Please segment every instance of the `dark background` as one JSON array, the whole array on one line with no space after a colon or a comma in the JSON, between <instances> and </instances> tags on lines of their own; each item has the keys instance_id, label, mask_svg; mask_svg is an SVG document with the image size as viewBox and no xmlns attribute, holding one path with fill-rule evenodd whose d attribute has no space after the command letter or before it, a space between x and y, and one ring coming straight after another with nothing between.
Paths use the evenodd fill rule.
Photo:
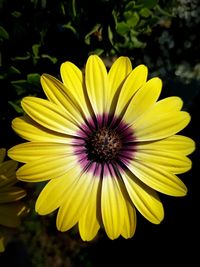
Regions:
<instances>
[{"instance_id":1,"label":"dark background","mask_svg":"<svg viewBox=\"0 0 200 267\"><path fill-rule=\"evenodd\" d=\"M0 255L0 266L62 267L125 266L180 266L184 265L193 266L199 266L199 197L198 190L200 155L199 151L200 131L199 125L200 103L200 7L197 0L189 1L185 0L169 1L108 1L104 0L86 1L62 1L0 0L0 147L8 148L22 141L13 132L10 125L13 118L23 114L20 105L21 99L27 95L44 96L39 82L39 76L45 72L59 78L60 63L68 60L83 68L89 54L95 53L101 56L109 68L115 58L121 55L129 56L135 66L141 63L146 64L149 69L149 77L158 76L163 80L163 88L162 97L173 95L180 96L184 101L184 109L188 111L192 117L191 124L181 133L194 139L196 143L196 150L190 157L194 163L191 171L179 176L188 187L188 195L180 199L159 194L165 209L165 220L159 225L153 225L146 220L137 212L137 228L134 237L128 240L120 238L113 241L109 240L102 230L93 242L82 242L76 228L63 234L57 231L55 225L55 214L43 217L34 213L34 203L43 185L21 184L28 192L27 202L30 208L30 212L22 221L20 228L10 233L5 253Z\"/></svg>"}]
</instances>

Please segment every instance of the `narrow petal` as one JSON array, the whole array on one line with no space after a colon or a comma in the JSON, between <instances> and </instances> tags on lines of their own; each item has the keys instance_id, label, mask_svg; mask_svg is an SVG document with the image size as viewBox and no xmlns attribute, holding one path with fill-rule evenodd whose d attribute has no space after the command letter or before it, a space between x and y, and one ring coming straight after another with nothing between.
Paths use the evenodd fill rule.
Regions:
<instances>
[{"instance_id":1,"label":"narrow petal","mask_svg":"<svg viewBox=\"0 0 200 267\"><path fill-rule=\"evenodd\" d=\"M0 151L0 163L3 162L4 159L6 154L6 149L5 148L1 148Z\"/></svg>"},{"instance_id":2,"label":"narrow petal","mask_svg":"<svg viewBox=\"0 0 200 267\"><path fill-rule=\"evenodd\" d=\"M184 155L188 155L192 153L195 149L195 142L190 138L185 136L179 135L174 135L164 139L151 142L142 142L137 144L137 149L140 150L156 150L167 151L171 153L179 154Z\"/></svg>"},{"instance_id":3,"label":"narrow petal","mask_svg":"<svg viewBox=\"0 0 200 267\"><path fill-rule=\"evenodd\" d=\"M121 89L115 113L118 116L122 115L121 114L127 106L129 102L138 89L144 85L146 81L147 77L147 67L143 65L139 65L130 73L123 85L122 89Z\"/></svg>"},{"instance_id":4,"label":"narrow petal","mask_svg":"<svg viewBox=\"0 0 200 267\"><path fill-rule=\"evenodd\" d=\"M49 100L50 101L55 104L59 106L65 110L65 112L68 112L69 116L72 116L74 121L79 124L83 123L84 121L79 109L77 103L74 103L70 97L68 95L66 91L66 87L58 80L50 75L46 74L45 74L41 76L41 83L44 91Z\"/></svg>"},{"instance_id":5,"label":"narrow petal","mask_svg":"<svg viewBox=\"0 0 200 267\"><path fill-rule=\"evenodd\" d=\"M0 235L0 253L4 252L5 250L5 244L3 243L5 243L4 239L5 239L3 234L1 232Z\"/></svg>"},{"instance_id":6,"label":"narrow petal","mask_svg":"<svg viewBox=\"0 0 200 267\"><path fill-rule=\"evenodd\" d=\"M164 210L161 202L156 192L144 184L139 181L134 175L129 172L125 172L122 176L124 182L129 195L133 203L138 210L146 219L155 224L158 224L163 220L164 216Z\"/></svg>"},{"instance_id":7,"label":"narrow petal","mask_svg":"<svg viewBox=\"0 0 200 267\"><path fill-rule=\"evenodd\" d=\"M108 105L111 105L111 108L110 113L113 113L117 102L120 90L125 80L129 74L132 70L132 65L130 59L127 57L119 57L113 64L110 69L108 75L108 101L109 99Z\"/></svg>"},{"instance_id":8,"label":"narrow petal","mask_svg":"<svg viewBox=\"0 0 200 267\"><path fill-rule=\"evenodd\" d=\"M17 133L23 138L30 141L49 142L67 143L71 143L72 138L68 135L54 132L38 124L30 118L27 116L22 116L24 117L15 118L12 122L12 126L13 130Z\"/></svg>"},{"instance_id":9,"label":"narrow petal","mask_svg":"<svg viewBox=\"0 0 200 267\"><path fill-rule=\"evenodd\" d=\"M173 196L185 196L187 192L187 189L183 182L174 174L169 172L164 169L161 169L160 166L155 164L151 162L142 162L137 160L133 160L128 167L134 175L144 183L150 187L162 193Z\"/></svg>"},{"instance_id":10,"label":"narrow petal","mask_svg":"<svg viewBox=\"0 0 200 267\"><path fill-rule=\"evenodd\" d=\"M31 161L35 161L41 158L41 157L45 157L49 155L54 156L52 155L59 156L66 156L71 155L73 154L73 150L71 145L57 143L45 142L26 142L28 143L23 143L15 146L11 148L8 152L8 156L13 159L20 162L27 163Z\"/></svg>"},{"instance_id":11,"label":"narrow petal","mask_svg":"<svg viewBox=\"0 0 200 267\"><path fill-rule=\"evenodd\" d=\"M161 100L157 102L155 108L159 108L157 109L160 110L160 106L164 111L165 112L179 111L181 110L183 106L183 102L181 98L174 96L170 96L172 97L168 97Z\"/></svg>"},{"instance_id":12,"label":"narrow petal","mask_svg":"<svg viewBox=\"0 0 200 267\"><path fill-rule=\"evenodd\" d=\"M125 123L131 124L142 114L149 109L152 105L156 103L161 92L162 85L162 81L158 78L152 78L139 89L136 93L130 102L130 103L123 117L123 120L127 122Z\"/></svg>"},{"instance_id":13,"label":"narrow petal","mask_svg":"<svg viewBox=\"0 0 200 267\"><path fill-rule=\"evenodd\" d=\"M121 234L124 223L125 206L125 202L117 180L115 177L108 174L107 176L103 178L102 184L101 203L101 208L103 223L106 232L109 238L113 240L117 238Z\"/></svg>"},{"instance_id":14,"label":"narrow petal","mask_svg":"<svg viewBox=\"0 0 200 267\"><path fill-rule=\"evenodd\" d=\"M192 165L192 163L190 159L183 155L177 154L172 154L171 152L151 150L145 150L147 151L142 150L138 150L134 155L134 159L138 159L140 161L145 163L147 162L156 163L154 164L161 166L159 167L169 172L171 172L175 174L178 174L186 172L191 169Z\"/></svg>"},{"instance_id":15,"label":"narrow petal","mask_svg":"<svg viewBox=\"0 0 200 267\"><path fill-rule=\"evenodd\" d=\"M138 118L134 123L132 127L136 137L137 141L147 141L160 139L168 137L175 134L183 129L187 126L190 121L190 115L186 112L182 111L162 113L162 109L159 113L157 109L152 108L152 109L147 112Z\"/></svg>"},{"instance_id":16,"label":"narrow petal","mask_svg":"<svg viewBox=\"0 0 200 267\"><path fill-rule=\"evenodd\" d=\"M15 171L11 177L6 176L8 175L5 176L4 174L0 174L0 189L1 187L0 191L3 190L4 187L7 188L12 186L16 184L17 180L16 178Z\"/></svg>"},{"instance_id":17,"label":"narrow petal","mask_svg":"<svg viewBox=\"0 0 200 267\"><path fill-rule=\"evenodd\" d=\"M41 192L36 202L35 210L41 215L45 215L50 213L52 212L59 207L60 207L64 200L66 195L66 190L77 180L80 175L81 171L79 167L77 166L70 169L62 176L56 179L54 179L50 180Z\"/></svg>"},{"instance_id":18,"label":"narrow petal","mask_svg":"<svg viewBox=\"0 0 200 267\"><path fill-rule=\"evenodd\" d=\"M77 157L73 156L47 156L49 157L42 158L36 161L32 161L24 165L17 170L16 174L18 179L23 181L30 182L38 182L47 180L60 177L61 176L71 168L76 166L78 162L77 161Z\"/></svg>"},{"instance_id":19,"label":"narrow petal","mask_svg":"<svg viewBox=\"0 0 200 267\"><path fill-rule=\"evenodd\" d=\"M94 55L93 55L88 58L86 65L85 72L85 79L87 90L88 95L90 100L90 102L96 115L100 115L107 111L108 112L109 112L107 104L108 99L107 98L108 81L107 76L107 71L105 66L103 62L98 56Z\"/></svg>"},{"instance_id":20,"label":"narrow petal","mask_svg":"<svg viewBox=\"0 0 200 267\"><path fill-rule=\"evenodd\" d=\"M126 206L124 218L124 224L121 233L122 236L127 239L133 237L133 236L135 233L137 221L136 218L136 211L133 205L127 200L126 201Z\"/></svg>"},{"instance_id":21,"label":"narrow petal","mask_svg":"<svg viewBox=\"0 0 200 267\"><path fill-rule=\"evenodd\" d=\"M99 204L100 200L98 198L99 193L98 195L99 187L100 183L99 178L95 177L93 177L94 181L92 190L91 191L90 199L87 207L80 219L78 224L79 228L80 235L83 241L89 241L93 239L96 235L100 227L97 217L97 207L100 203Z\"/></svg>"},{"instance_id":22,"label":"narrow petal","mask_svg":"<svg viewBox=\"0 0 200 267\"><path fill-rule=\"evenodd\" d=\"M21 214L24 209L25 211L25 206L23 203L17 202L15 203L9 203L1 204L0 207L0 225L2 225L8 227L18 227L20 223L20 219L19 215Z\"/></svg>"},{"instance_id":23,"label":"narrow petal","mask_svg":"<svg viewBox=\"0 0 200 267\"><path fill-rule=\"evenodd\" d=\"M72 120L65 111L61 109L56 105L46 100L34 97L25 97L22 101L22 106L26 113L34 120L41 125L46 128L54 131L60 133L72 135L75 135L76 133L79 129L72 121Z\"/></svg>"},{"instance_id":24,"label":"narrow petal","mask_svg":"<svg viewBox=\"0 0 200 267\"><path fill-rule=\"evenodd\" d=\"M83 75L80 69L77 67L72 63L67 61L61 65L61 75L63 82L67 89L67 93L69 96L78 107L81 108L84 113L86 117L90 117L90 112L87 97L83 87L84 86L83 81Z\"/></svg>"},{"instance_id":25,"label":"narrow petal","mask_svg":"<svg viewBox=\"0 0 200 267\"><path fill-rule=\"evenodd\" d=\"M0 183L2 182L3 184L2 183L2 187L3 185L4 183L5 185L7 184L8 186L9 180L16 180L15 174L16 168L17 170L18 163L16 161L10 160L6 160L6 161L0 164Z\"/></svg>"},{"instance_id":26,"label":"narrow petal","mask_svg":"<svg viewBox=\"0 0 200 267\"><path fill-rule=\"evenodd\" d=\"M65 197L61 206L59 209L56 222L58 230L62 231L66 231L74 226L79 220L83 215L87 207L90 200L91 192L93 187L94 179L93 174L92 172L88 172L86 173L82 173L82 175L77 179L75 183L74 183L67 189L65 193Z\"/></svg>"},{"instance_id":27,"label":"narrow petal","mask_svg":"<svg viewBox=\"0 0 200 267\"><path fill-rule=\"evenodd\" d=\"M26 191L21 188L14 186L13 186L10 188L5 187L0 189L0 203L4 203L13 202L19 200L25 196L26 196Z\"/></svg>"}]
</instances>

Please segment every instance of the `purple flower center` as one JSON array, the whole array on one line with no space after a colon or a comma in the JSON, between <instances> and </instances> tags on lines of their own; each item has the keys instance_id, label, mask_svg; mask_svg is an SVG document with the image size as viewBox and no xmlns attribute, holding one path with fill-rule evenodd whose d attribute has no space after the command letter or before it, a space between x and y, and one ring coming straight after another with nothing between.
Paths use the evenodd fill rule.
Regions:
<instances>
[{"instance_id":1,"label":"purple flower center","mask_svg":"<svg viewBox=\"0 0 200 267\"><path fill-rule=\"evenodd\" d=\"M136 150L136 143L134 135L133 130L129 125L123 122L123 120L114 116L104 114L88 120L85 124L81 125L81 129L78 134L79 138L74 139L74 153L79 157L79 162L84 170L90 170L94 163L103 168L106 166L111 166L115 168L121 169L128 165L133 158Z\"/></svg>"},{"instance_id":2,"label":"purple flower center","mask_svg":"<svg viewBox=\"0 0 200 267\"><path fill-rule=\"evenodd\" d=\"M120 136L116 131L111 129L107 127L104 127L99 129L90 135L88 139L86 140L85 145L87 151L88 157L88 159L93 161L102 163L103 162L109 162L116 159L119 152L122 146L122 142Z\"/></svg>"}]
</instances>

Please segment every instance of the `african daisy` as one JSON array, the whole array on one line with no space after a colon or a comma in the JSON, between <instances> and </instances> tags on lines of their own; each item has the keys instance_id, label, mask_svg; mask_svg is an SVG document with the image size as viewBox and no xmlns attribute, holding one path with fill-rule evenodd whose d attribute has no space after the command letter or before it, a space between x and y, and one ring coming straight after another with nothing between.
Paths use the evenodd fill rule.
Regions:
<instances>
[{"instance_id":1,"label":"african daisy","mask_svg":"<svg viewBox=\"0 0 200 267\"><path fill-rule=\"evenodd\" d=\"M194 149L194 143L190 138L176 134L188 125L191 116L186 112L181 110L183 103L179 97L170 97L157 101L161 92L162 83L160 79L156 77L147 81L147 66L140 65L133 69L130 60L126 57L119 57L114 63L108 72L102 60L97 55L93 55L88 58L84 73L71 62L66 62L61 65L61 74L62 82L47 74L41 75L41 83L47 98L25 97L22 101L22 106L27 115L14 119L12 126L17 133L29 142L17 145L10 149L8 155L13 159L26 164L18 169L17 174L18 179L28 182L37 182L49 180L37 199L36 210L40 215L46 215L58 209L57 218L57 228L61 231L66 231L78 223L80 235L83 240L92 240L96 235L100 227L104 228L110 239L117 239L120 235L126 238L133 237L136 226L136 209L150 222L157 224L163 220L164 213L162 204L156 191L173 196L184 196L187 191L186 186L176 175L188 171L191 167L191 160L187 157Z\"/></svg>"}]
</instances>

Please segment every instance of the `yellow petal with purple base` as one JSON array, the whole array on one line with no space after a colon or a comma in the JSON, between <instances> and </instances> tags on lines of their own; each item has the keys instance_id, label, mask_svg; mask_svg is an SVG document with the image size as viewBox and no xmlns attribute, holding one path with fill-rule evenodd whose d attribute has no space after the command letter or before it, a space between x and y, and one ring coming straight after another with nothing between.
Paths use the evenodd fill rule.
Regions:
<instances>
[{"instance_id":1,"label":"yellow petal with purple base","mask_svg":"<svg viewBox=\"0 0 200 267\"><path fill-rule=\"evenodd\" d=\"M56 222L58 230L62 231L66 231L73 227L79 220L82 216L84 212L87 208L90 198L92 189L93 187L93 174L91 173L81 173L78 178L70 187L66 189L65 196L61 205L59 209Z\"/></svg>"},{"instance_id":2,"label":"yellow petal with purple base","mask_svg":"<svg viewBox=\"0 0 200 267\"><path fill-rule=\"evenodd\" d=\"M129 172L128 172L123 175L123 180L131 200L135 206L144 217L151 222L155 224L158 224L163 220L164 216L164 210L161 202L156 192L144 184L139 181L134 175Z\"/></svg>"},{"instance_id":3,"label":"yellow petal with purple base","mask_svg":"<svg viewBox=\"0 0 200 267\"><path fill-rule=\"evenodd\" d=\"M51 130L59 133L71 135L75 135L75 134L79 129L78 127L70 116L64 110L59 108L56 104L49 102L49 101L34 97L25 97L22 101L22 106L25 111L31 118L44 127Z\"/></svg>"},{"instance_id":4,"label":"yellow petal with purple base","mask_svg":"<svg viewBox=\"0 0 200 267\"><path fill-rule=\"evenodd\" d=\"M125 206L125 202L119 186L118 182L116 178L111 176L112 175L107 175L107 176L103 178L102 184L101 203L101 208L103 224L106 232L110 239L114 239L118 237L121 233L124 225Z\"/></svg>"},{"instance_id":5,"label":"yellow petal with purple base","mask_svg":"<svg viewBox=\"0 0 200 267\"><path fill-rule=\"evenodd\" d=\"M167 171L163 168L161 170L160 166L154 163L150 162L145 162L137 160L133 160L129 166L129 168L133 174L145 184L154 189L162 193L173 196L185 196L187 192L187 189L183 182L174 174Z\"/></svg>"},{"instance_id":6,"label":"yellow petal with purple base","mask_svg":"<svg viewBox=\"0 0 200 267\"><path fill-rule=\"evenodd\" d=\"M94 55L93 55L88 58L87 64L86 62L85 76L85 80L88 96L90 100L91 106L92 106L95 113L97 115L101 114L107 111L108 94L107 90L108 86L108 80L107 71L105 66L103 62L98 56Z\"/></svg>"}]
</instances>

